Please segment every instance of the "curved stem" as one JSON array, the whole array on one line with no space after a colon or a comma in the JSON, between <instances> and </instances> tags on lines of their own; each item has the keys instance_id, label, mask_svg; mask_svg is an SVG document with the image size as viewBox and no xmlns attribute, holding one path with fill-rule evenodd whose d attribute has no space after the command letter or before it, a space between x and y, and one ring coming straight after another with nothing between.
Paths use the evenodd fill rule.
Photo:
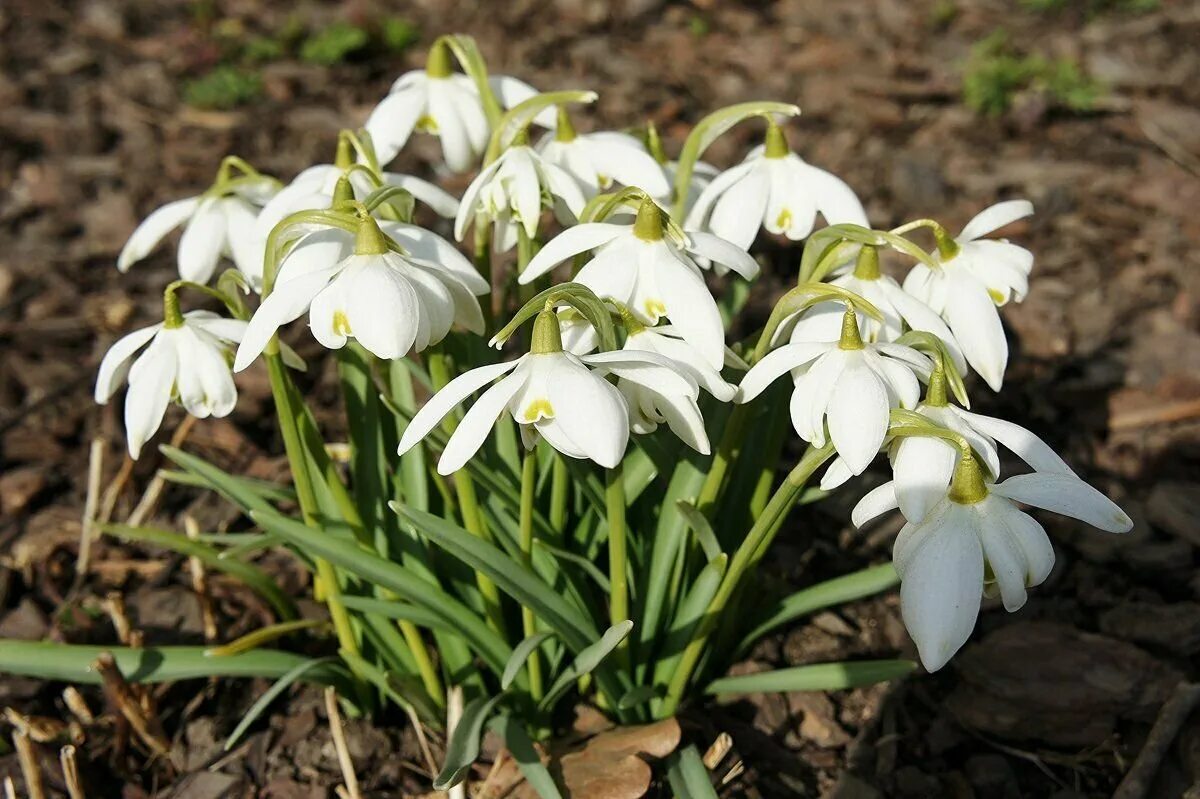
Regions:
<instances>
[{"instance_id":1,"label":"curved stem","mask_svg":"<svg viewBox=\"0 0 1200 799\"><path fill-rule=\"evenodd\" d=\"M622 461L606 472L606 514L607 518L610 592L610 623L614 625L629 619L629 603L627 570L626 509ZM628 662L628 643L623 641L617 651L623 662Z\"/></svg>"},{"instance_id":2,"label":"curved stem","mask_svg":"<svg viewBox=\"0 0 1200 799\"><path fill-rule=\"evenodd\" d=\"M696 499L696 508L709 519L722 491L729 468L744 437L745 429L749 419L749 405L734 405L727 420L711 465Z\"/></svg>"},{"instance_id":3,"label":"curved stem","mask_svg":"<svg viewBox=\"0 0 1200 799\"><path fill-rule=\"evenodd\" d=\"M791 508L799 498L809 478L834 453L831 444L820 448L810 447L777 490L734 554L718 589L683 654L669 684L660 713L664 718L676 712L707 642L716 627L722 612L738 587L741 580L763 545L777 533Z\"/></svg>"},{"instance_id":4,"label":"curved stem","mask_svg":"<svg viewBox=\"0 0 1200 799\"><path fill-rule=\"evenodd\" d=\"M537 454L536 450L526 452L523 456L519 522L519 545L523 564L528 568L532 568L532 553L534 536L533 521L536 481ZM540 653L536 648L529 656L527 664L531 697L536 703L543 698L544 692ZM522 605L523 636L528 637L536 633L536 618L532 608Z\"/></svg>"}]
</instances>

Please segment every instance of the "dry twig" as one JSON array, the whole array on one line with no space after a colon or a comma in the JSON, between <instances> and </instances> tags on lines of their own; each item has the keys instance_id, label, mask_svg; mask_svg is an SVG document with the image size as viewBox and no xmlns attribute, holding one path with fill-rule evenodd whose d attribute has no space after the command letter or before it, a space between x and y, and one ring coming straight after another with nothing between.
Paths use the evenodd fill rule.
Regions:
<instances>
[{"instance_id":1,"label":"dry twig","mask_svg":"<svg viewBox=\"0 0 1200 799\"><path fill-rule=\"evenodd\" d=\"M155 755L170 759L171 750L169 741L159 721L153 717L148 717L138 695L124 678L110 653L103 653L93 664L93 669L102 677L104 694L109 702L128 722L133 730Z\"/></svg>"},{"instance_id":2,"label":"dry twig","mask_svg":"<svg viewBox=\"0 0 1200 799\"><path fill-rule=\"evenodd\" d=\"M67 745L60 750L60 762L62 769L66 788L70 799L85 799L86 795L83 789L78 771L75 746Z\"/></svg>"},{"instance_id":3,"label":"dry twig","mask_svg":"<svg viewBox=\"0 0 1200 799\"><path fill-rule=\"evenodd\" d=\"M1142 799L1146 797L1163 759L1183 724L1200 702L1200 684L1184 682L1177 686L1169 699L1162 707L1145 743L1134 762L1114 793L1113 799Z\"/></svg>"},{"instance_id":4,"label":"dry twig","mask_svg":"<svg viewBox=\"0 0 1200 799\"><path fill-rule=\"evenodd\" d=\"M332 736L343 778L348 799L361 799L358 783L346 741L339 709L336 690L332 686L325 689L324 698Z\"/></svg>"},{"instance_id":5,"label":"dry twig","mask_svg":"<svg viewBox=\"0 0 1200 799\"><path fill-rule=\"evenodd\" d=\"M20 767L26 786L29 799L45 799L44 784L33 743L24 731L18 729L13 732L13 742L18 754Z\"/></svg>"}]
</instances>

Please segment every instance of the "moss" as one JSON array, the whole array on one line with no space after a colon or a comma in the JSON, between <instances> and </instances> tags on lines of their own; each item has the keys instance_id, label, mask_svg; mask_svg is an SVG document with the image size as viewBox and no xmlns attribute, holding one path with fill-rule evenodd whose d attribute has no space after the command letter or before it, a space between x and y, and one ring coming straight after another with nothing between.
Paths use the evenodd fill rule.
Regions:
<instances>
[{"instance_id":1,"label":"moss","mask_svg":"<svg viewBox=\"0 0 1200 799\"><path fill-rule=\"evenodd\" d=\"M371 36L365 28L346 22L339 21L308 37L301 46L299 55L301 59L307 62L328 66L339 64L368 45Z\"/></svg>"},{"instance_id":2,"label":"moss","mask_svg":"<svg viewBox=\"0 0 1200 799\"><path fill-rule=\"evenodd\" d=\"M1013 49L1005 32L996 31L974 46L963 77L962 91L965 104L977 113L988 116L998 116L1006 112L1020 91L1042 91L1053 105L1075 112L1086 112L1093 109L1103 93L1102 85L1089 77L1077 63L1069 59L1049 59L1038 54L1022 55Z\"/></svg>"},{"instance_id":3,"label":"moss","mask_svg":"<svg viewBox=\"0 0 1200 799\"><path fill-rule=\"evenodd\" d=\"M186 103L197 108L223 110L232 109L257 99L262 95L263 90L262 81L259 75L253 72L227 65L217 67L202 77L186 82L184 89L184 98Z\"/></svg>"}]
</instances>

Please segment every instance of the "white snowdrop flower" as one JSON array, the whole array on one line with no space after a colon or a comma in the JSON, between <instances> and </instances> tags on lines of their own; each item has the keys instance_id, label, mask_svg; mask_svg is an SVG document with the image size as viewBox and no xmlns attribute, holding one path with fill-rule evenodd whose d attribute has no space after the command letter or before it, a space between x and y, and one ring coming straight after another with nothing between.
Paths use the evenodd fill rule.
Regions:
<instances>
[{"instance_id":1,"label":"white snowdrop flower","mask_svg":"<svg viewBox=\"0 0 1200 799\"><path fill-rule=\"evenodd\" d=\"M548 162L527 144L515 144L504 151L475 178L464 193L455 222L455 238L461 241L471 223L493 225L493 247L501 252L514 248L518 241L518 225L530 239L536 235L545 198L561 222L570 223L577 219L586 201L575 179L561 168Z\"/></svg>"},{"instance_id":2,"label":"white snowdrop flower","mask_svg":"<svg viewBox=\"0 0 1200 799\"><path fill-rule=\"evenodd\" d=\"M235 372L244 369L261 353L279 327L308 312L310 329L319 342L330 349L340 349L351 336L379 358L395 360L414 348L417 352L441 340L455 323L479 334L483 329L483 316L475 295L487 292L487 284L447 242L412 225L384 224L406 254L390 251L385 235L374 219L362 218L356 239L351 240L340 228L310 233L294 246L282 263L276 283L252 317L234 363Z\"/></svg>"},{"instance_id":3,"label":"white snowdrop flower","mask_svg":"<svg viewBox=\"0 0 1200 799\"><path fill-rule=\"evenodd\" d=\"M668 359L678 370L719 401L730 402L737 393L737 387L725 381L718 370L712 367L698 349L682 338L678 330L673 325L660 325L655 327L644 327L636 329L628 335L624 346L625 350L638 350L654 353Z\"/></svg>"},{"instance_id":4,"label":"white snowdrop flower","mask_svg":"<svg viewBox=\"0 0 1200 799\"><path fill-rule=\"evenodd\" d=\"M785 235L792 240L802 240L812 232L818 212L831 224L851 223L867 227L868 223L862 204L849 186L833 174L808 164L789 149L782 130L772 121L768 127L766 144L752 150L742 164L720 173L702 192L687 217L686 228L708 230L744 248L750 248L761 226L771 233Z\"/></svg>"},{"instance_id":5,"label":"white snowdrop flower","mask_svg":"<svg viewBox=\"0 0 1200 799\"><path fill-rule=\"evenodd\" d=\"M1022 301L1028 290L1028 279L1033 267L1033 255L1028 250L1004 240L986 240L983 236L1033 213L1033 205L1023 199L993 205L974 217L953 242L941 241L934 258L940 266L933 268L917 263L904 281L904 290L927 304L945 319L960 344L967 361L994 391L1001 389L1008 358L1008 346L997 307L1011 300Z\"/></svg>"},{"instance_id":6,"label":"white snowdrop flower","mask_svg":"<svg viewBox=\"0 0 1200 799\"><path fill-rule=\"evenodd\" d=\"M718 168L706 162L696 161L688 181L688 187L683 208L683 218L688 219L695 204L704 191L721 172ZM662 165L668 184L673 189L678 175L678 161L668 161ZM661 197L653 195L657 199L665 200L668 193Z\"/></svg>"},{"instance_id":7,"label":"white snowdrop flower","mask_svg":"<svg viewBox=\"0 0 1200 799\"><path fill-rule=\"evenodd\" d=\"M665 234L665 212L650 198L642 200L636 219L624 224L611 222L578 224L553 237L530 261L518 281L524 285L536 279L567 258L592 250L595 255L572 280L593 290L598 296L622 303L641 323L653 326L664 316L670 319L675 332L697 349L712 367L719 369L724 361L724 328L716 301L710 293L694 257L701 256L723 264L749 280L756 276L759 266L747 252L709 233Z\"/></svg>"},{"instance_id":8,"label":"white snowdrop flower","mask_svg":"<svg viewBox=\"0 0 1200 799\"><path fill-rule=\"evenodd\" d=\"M827 440L826 429L836 451L852 474L861 474L878 452L887 433L891 408L911 409L918 403L920 394L918 376L928 377L932 365L928 358L910 347L892 343L864 343L860 337L855 311L847 305L840 339L822 342L787 343L769 353L751 368L740 385L738 403L749 402L785 372L792 371L795 385L791 400L790 413L794 428L800 437L816 446L824 446Z\"/></svg>"},{"instance_id":9,"label":"white snowdrop flower","mask_svg":"<svg viewBox=\"0 0 1200 799\"><path fill-rule=\"evenodd\" d=\"M829 281L830 285L843 288L866 299L881 312L882 320L863 314L859 316L860 333L866 342L893 342L910 329L928 332L942 341L960 373L966 372L967 363L954 336L942 318L922 301L905 292L896 280L880 271L877 249L863 246L852 270ZM795 343L806 341L830 341L840 334L843 312L833 303L822 303L793 316L781 323L775 334L776 341L789 340Z\"/></svg>"},{"instance_id":10,"label":"white snowdrop flower","mask_svg":"<svg viewBox=\"0 0 1200 799\"><path fill-rule=\"evenodd\" d=\"M191 311L179 317L177 306L171 319L133 332L118 340L107 352L100 365L94 394L96 402L105 405L124 381L129 380L124 410L128 450L131 457L137 459L143 446L159 428L169 403L175 398L191 415L201 418L227 416L236 405L237 395L228 360L232 344L241 341L247 322L222 317L207 311Z\"/></svg>"},{"instance_id":11,"label":"white snowdrop flower","mask_svg":"<svg viewBox=\"0 0 1200 799\"><path fill-rule=\"evenodd\" d=\"M1073 517L1106 532L1122 533L1132 529L1132 520L1108 498L1069 472L1037 472L1015 476L997 484L988 483L974 458L961 458L950 487L919 521L910 521L901 530L894 546L893 561L901 579L902 616L927 670L936 672L966 643L976 623L982 595L998 592L1007 611L1017 611L1026 602L1026 589L1044 582L1054 564L1054 550L1042 526L1017 506L1018 502ZM899 505L895 483L887 483L864 496L853 512L854 523L858 526Z\"/></svg>"},{"instance_id":12,"label":"white snowdrop flower","mask_svg":"<svg viewBox=\"0 0 1200 799\"><path fill-rule=\"evenodd\" d=\"M565 110L560 107L555 132L544 136L537 149L546 161L563 169L575 179L585 197L589 200L601 191L607 191L614 183L639 188L654 197L664 197L671 192L663 169L639 140L625 133L605 131L581 134L576 133Z\"/></svg>"},{"instance_id":13,"label":"white snowdrop flower","mask_svg":"<svg viewBox=\"0 0 1200 799\"><path fill-rule=\"evenodd\" d=\"M122 273L145 257L174 229L184 226L177 252L178 273L183 280L206 284L211 278L221 257L229 257L247 277L261 270L261 258L256 247L254 231L259 210L279 189L279 182L263 175L247 175L224 181L220 179L210 190L201 195L171 202L156 209L137 226L119 254L117 266Z\"/></svg>"},{"instance_id":14,"label":"white snowdrop flower","mask_svg":"<svg viewBox=\"0 0 1200 799\"><path fill-rule=\"evenodd\" d=\"M629 410L621 391L603 376L609 373L645 384L672 386L683 380L664 359L649 353L633 351L606 352L580 357L562 350L557 314L549 311L539 314L535 323L532 350L514 361L475 368L455 378L430 399L412 419L400 443L398 452L402 455L424 438L452 409L476 391L502 377L479 397L457 426L439 460L438 472L445 475L458 470L477 452L501 413L508 412L520 427L525 444L531 450L539 436L567 457L591 460L610 469L622 460L630 432Z\"/></svg>"}]
</instances>

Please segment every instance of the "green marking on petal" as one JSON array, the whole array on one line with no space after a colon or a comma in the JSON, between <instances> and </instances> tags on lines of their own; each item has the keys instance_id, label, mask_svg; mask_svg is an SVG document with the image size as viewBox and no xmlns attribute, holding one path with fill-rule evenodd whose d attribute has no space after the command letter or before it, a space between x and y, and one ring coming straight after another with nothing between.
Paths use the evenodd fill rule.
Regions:
<instances>
[{"instance_id":1,"label":"green marking on petal","mask_svg":"<svg viewBox=\"0 0 1200 799\"><path fill-rule=\"evenodd\" d=\"M348 336L352 335L350 323L344 311L338 310L334 312L332 326L336 334L343 336Z\"/></svg>"},{"instance_id":2,"label":"green marking on petal","mask_svg":"<svg viewBox=\"0 0 1200 799\"><path fill-rule=\"evenodd\" d=\"M554 411L553 407L547 399L540 398L533 401L528 405L523 413L524 420L530 424L544 418L554 418Z\"/></svg>"}]
</instances>

